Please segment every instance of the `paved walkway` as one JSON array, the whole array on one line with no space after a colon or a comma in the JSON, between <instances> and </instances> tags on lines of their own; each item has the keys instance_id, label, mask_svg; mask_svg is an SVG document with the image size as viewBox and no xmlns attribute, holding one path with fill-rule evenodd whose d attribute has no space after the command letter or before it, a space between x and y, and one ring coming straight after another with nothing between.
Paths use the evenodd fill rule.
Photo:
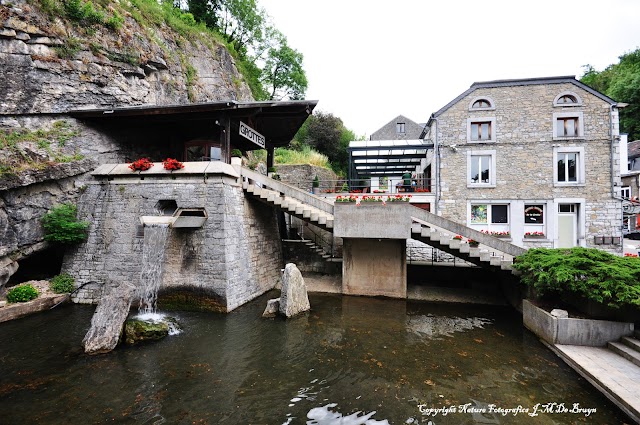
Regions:
<instances>
[{"instance_id":1,"label":"paved walkway","mask_svg":"<svg viewBox=\"0 0 640 425\"><path fill-rule=\"evenodd\" d=\"M604 347L598 347L563 345L554 345L553 349L572 367L633 419L640 424L640 368L632 363Z\"/></svg>"}]
</instances>

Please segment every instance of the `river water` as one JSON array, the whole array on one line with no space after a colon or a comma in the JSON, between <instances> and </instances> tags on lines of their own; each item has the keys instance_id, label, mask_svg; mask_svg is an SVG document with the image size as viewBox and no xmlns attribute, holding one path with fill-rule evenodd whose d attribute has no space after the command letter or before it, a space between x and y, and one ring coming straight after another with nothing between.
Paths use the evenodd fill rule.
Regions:
<instances>
[{"instance_id":1,"label":"river water","mask_svg":"<svg viewBox=\"0 0 640 425\"><path fill-rule=\"evenodd\" d=\"M72 305L0 325L0 424L320 424L324 425L393 424L612 424L631 423L624 415L523 328L520 316L513 309L483 306L449 305L331 295L310 295L312 312L292 320L260 318L269 296L263 296L229 314L175 312L184 332L159 342L118 349L109 354L91 357L82 354L81 341L90 324L93 306Z\"/></svg>"}]
</instances>

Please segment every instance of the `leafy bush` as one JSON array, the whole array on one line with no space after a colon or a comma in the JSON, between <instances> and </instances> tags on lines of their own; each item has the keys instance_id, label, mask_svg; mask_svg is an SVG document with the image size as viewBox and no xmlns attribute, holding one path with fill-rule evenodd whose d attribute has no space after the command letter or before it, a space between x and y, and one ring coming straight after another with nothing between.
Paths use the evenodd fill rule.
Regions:
<instances>
[{"instance_id":1,"label":"leafy bush","mask_svg":"<svg viewBox=\"0 0 640 425\"><path fill-rule=\"evenodd\" d=\"M111 17L105 22L105 26L114 31L118 31L122 26L124 22L124 19L116 12L115 11L112 17Z\"/></svg>"},{"instance_id":2,"label":"leafy bush","mask_svg":"<svg viewBox=\"0 0 640 425\"><path fill-rule=\"evenodd\" d=\"M30 284L26 284L12 288L7 294L7 301L10 303L26 302L37 298L39 294L37 290Z\"/></svg>"},{"instance_id":3,"label":"leafy bush","mask_svg":"<svg viewBox=\"0 0 640 425\"><path fill-rule=\"evenodd\" d=\"M79 221L76 216L77 212L76 206L71 204L63 204L53 207L42 219L42 221L45 232L44 240L66 244L72 244L84 241L87 237L87 229L90 223L83 221Z\"/></svg>"},{"instance_id":4,"label":"leafy bush","mask_svg":"<svg viewBox=\"0 0 640 425\"><path fill-rule=\"evenodd\" d=\"M74 289L75 283L75 279L70 275L66 273L58 275L51 279L50 283L50 287L53 292L58 293L71 293Z\"/></svg>"},{"instance_id":5,"label":"leafy bush","mask_svg":"<svg viewBox=\"0 0 640 425\"><path fill-rule=\"evenodd\" d=\"M513 268L522 272L521 281L534 288L540 295L569 293L583 296L591 300L616 308L627 305L640 306L640 259L629 257L619 257L597 249L576 247L569 249L548 249L544 248L532 249L517 258Z\"/></svg>"},{"instance_id":6,"label":"leafy bush","mask_svg":"<svg viewBox=\"0 0 640 425\"><path fill-rule=\"evenodd\" d=\"M242 157L242 152L238 149L233 149L231 153L231 156L234 157Z\"/></svg>"}]
</instances>

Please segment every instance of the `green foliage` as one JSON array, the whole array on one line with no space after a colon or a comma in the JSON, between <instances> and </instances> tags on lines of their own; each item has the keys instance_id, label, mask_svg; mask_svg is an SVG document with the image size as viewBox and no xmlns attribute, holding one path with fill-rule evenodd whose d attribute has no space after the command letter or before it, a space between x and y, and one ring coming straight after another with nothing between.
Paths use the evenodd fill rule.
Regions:
<instances>
[{"instance_id":1,"label":"green foliage","mask_svg":"<svg viewBox=\"0 0 640 425\"><path fill-rule=\"evenodd\" d=\"M50 287L53 292L58 293L71 293L74 289L75 283L75 279L71 275L67 273L63 273L55 276L51 279L50 283Z\"/></svg>"},{"instance_id":2,"label":"green foliage","mask_svg":"<svg viewBox=\"0 0 640 425\"><path fill-rule=\"evenodd\" d=\"M7 301L10 303L26 302L37 298L39 294L37 290L30 284L25 284L14 287L8 291L7 296Z\"/></svg>"},{"instance_id":3,"label":"green foliage","mask_svg":"<svg viewBox=\"0 0 640 425\"><path fill-rule=\"evenodd\" d=\"M124 18L120 16L117 12L114 12L113 16L112 16L105 22L105 26L114 31L118 31L122 26L124 22Z\"/></svg>"},{"instance_id":4,"label":"green foliage","mask_svg":"<svg viewBox=\"0 0 640 425\"><path fill-rule=\"evenodd\" d=\"M636 140L640 138L640 47L632 52L626 53L619 57L619 63L610 65L602 71L598 72L590 65L584 65L584 74L580 80L584 83L619 102L629 103L629 105L620 111L620 122L621 132L629 134L629 140Z\"/></svg>"},{"instance_id":5,"label":"green foliage","mask_svg":"<svg viewBox=\"0 0 640 425\"><path fill-rule=\"evenodd\" d=\"M521 280L525 284L534 288L540 295L568 293L583 296L589 299L615 308L627 305L640 306L640 259L629 257L619 257L597 249L593 249L577 247L569 249L551 249L541 248L528 250L525 254L517 257L514 268L522 272Z\"/></svg>"},{"instance_id":6,"label":"green foliage","mask_svg":"<svg viewBox=\"0 0 640 425\"><path fill-rule=\"evenodd\" d=\"M231 156L234 157L242 157L242 152L238 149L233 149L231 153Z\"/></svg>"},{"instance_id":7,"label":"green foliage","mask_svg":"<svg viewBox=\"0 0 640 425\"><path fill-rule=\"evenodd\" d=\"M58 46L54 46L54 49L59 58L64 59L70 59L74 58L76 54L80 51L81 45L79 39L72 37L68 37L64 42L64 44Z\"/></svg>"},{"instance_id":8,"label":"green foliage","mask_svg":"<svg viewBox=\"0 0 640 425\"><path fill-rule=\"evenodd\" d=\"M315 175L315 176L312 183L312 187L317 187L315 188L319 187L319 179L317 175Z\"/></svg>"},{"instance_id":9,"label":"green foliage","mask_svg":"<svg viewBox=\"0 0 640 425\"><path fill-rule=\"evenodd\" d=\"M309 164L319 166L324 168L331 169L328 158L324 155L307 146L299 151L283 148L276 148L274 154L274 164Z\"/></svg>"},{"instance_id":10,"label":"green foliage","mask_svg":"<svg viewBox=\"0 0 640 425\"><path fill-rule=\"evenodd\" d=\"M44 240L66 244L74 244L86 240L87 236L87 229L90 223L83 221L79 221L76 216L77 212L76 206L71 204L62 204L54 207L42 218L42 221L45 232Z\"/></svg>"},{"instance_id":11,"label":"green foliage","mask_svg":"<svg viewBox=\"0 0 640 425\"><path fill-rule=\"evenodd\" d=\"M103 12L95 8L91 2L89 1L85 3L81 0L66 0L64 3L65 12L67 17L78 24L91 26L97 24L103 24L105 21L105 16Z\"/></svg>"}]
</instances>

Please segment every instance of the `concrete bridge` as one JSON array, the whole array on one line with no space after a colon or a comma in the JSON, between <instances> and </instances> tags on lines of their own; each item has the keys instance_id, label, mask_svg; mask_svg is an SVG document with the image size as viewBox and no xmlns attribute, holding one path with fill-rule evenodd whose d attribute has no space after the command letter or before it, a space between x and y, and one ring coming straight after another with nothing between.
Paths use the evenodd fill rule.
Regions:
<instances>
[{"instance_id":1,"label":"concrete bridge","mask_svg":"<svg viewBox=\"0 0 640 425\"><path fill-rule=\"evenodd\" d=\"M479 266L512 273L513 259L527 250L500 239L415 207L406 202L389 202L333 203L297 188L245 168L237 168L243 181L242 186L246 193L265 203L330 232L343 239L343 294L376 295L405 298L406 294L406 240L412 238ZM453 239L456 235L479 242L476 248L463 240Z\"/></svg>"}]
</instances>

